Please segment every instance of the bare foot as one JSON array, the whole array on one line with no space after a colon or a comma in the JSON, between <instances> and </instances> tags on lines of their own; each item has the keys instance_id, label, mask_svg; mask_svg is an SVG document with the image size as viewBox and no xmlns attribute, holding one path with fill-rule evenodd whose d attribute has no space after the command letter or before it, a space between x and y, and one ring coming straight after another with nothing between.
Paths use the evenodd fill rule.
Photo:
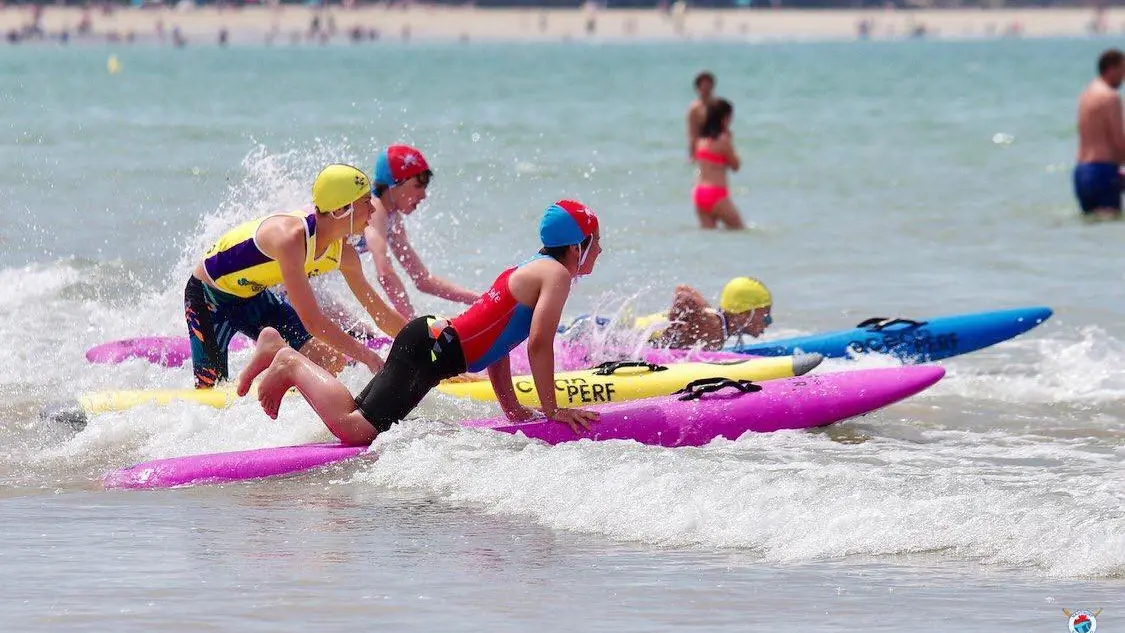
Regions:
<instances>
[{"instance_id":1,"label":"bare foot","mask_svg":"<svg viewBox=\"0 0 1125 633\"><path fill-rule=\"evenodd\" d=\"M268 368L261 372L261 380L258 387L258 399L264 411L273 419L277 418L282 398L294 382L291 376L292 366L296 359L292 357L300 353L288 348L284 348L276 354Z\"/></svg>"},{"instance_id":2,"label":"bare foot","mask_svg":"<svg viewBox=\"0 0 1125 633\"><path fill-rule=\"evenodd\" d=\"M276 354L287 345L275 328L267 327L262 330L258 338L257 343L249 363L239 375L237 390L238 396L243 397L247 394L254 379L272 363Z\"/></svg>"},{"instance_id":3,"label":"bare foot","mask_svg":"<svg viewBox=\"0 0 1125 633\"><path fill-rule=\"evenodd\" d=\"M483 379L477 374L464 373L444 380L445 383L457 383L476 382Z\"/></svg>"}]
</instances>

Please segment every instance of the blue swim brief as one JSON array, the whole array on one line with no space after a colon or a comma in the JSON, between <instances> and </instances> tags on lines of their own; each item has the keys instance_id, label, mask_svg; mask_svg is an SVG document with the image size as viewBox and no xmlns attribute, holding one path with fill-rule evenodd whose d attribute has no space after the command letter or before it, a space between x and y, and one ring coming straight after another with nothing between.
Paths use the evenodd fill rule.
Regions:
<instances>
[{"instance_id":1,"label":"blue swim brief","mask_svg":"<svg viewBox=\"0 0 1125 633\"><path fill-rule=\"evenodd\" d=\"M1073 175L1075 194L1080 204L1083 213L1090 213L1097 209L1114 209L1120 211L1122 207L1121 195L1122 191L1122 181L1118 165L1114 163L1084 163L1076 165Z\"/></svg>"}]
</instances>

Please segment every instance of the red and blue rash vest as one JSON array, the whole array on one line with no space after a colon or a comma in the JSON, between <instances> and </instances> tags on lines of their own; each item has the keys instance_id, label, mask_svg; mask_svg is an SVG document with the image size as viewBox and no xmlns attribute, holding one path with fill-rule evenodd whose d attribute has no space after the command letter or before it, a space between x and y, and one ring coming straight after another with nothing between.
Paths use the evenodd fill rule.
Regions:
<instances>
[{"instance_id":1,"label":"red and blue rash vest","mask_svg":"<svg viewBox=\"0 0 1125 633\"><path fill-rule=\"evenodd\" d=\"M468 372L479 372L506 355L529 337L533 308L519 303L510 291L508 283L510 277L517 269L531 262L548 256L538 255L524 263L506 270L495 280L490 289L464 312L450 321L460 340Z\"/></svg>"}]
</instances>

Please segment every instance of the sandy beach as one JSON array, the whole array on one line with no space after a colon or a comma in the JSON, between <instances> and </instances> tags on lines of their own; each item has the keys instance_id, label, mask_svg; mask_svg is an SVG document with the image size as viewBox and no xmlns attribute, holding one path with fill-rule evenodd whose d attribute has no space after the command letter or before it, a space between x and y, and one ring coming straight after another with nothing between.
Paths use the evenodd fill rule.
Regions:
<instances>
[{"instance_id":1,"label":"sandy beach","mask_svg":"<svg viewBox=\"0 0 1125 633\"><path fill-rule=\"evenodd\" d=\"M486 9L416 5L408 7L366 6L347 9L337 6L327 9L288 5L283 7L207 8L119 8L108 14L71 7L46 7L38 24L45 40L55 40L65 32L70 42L120 40L140 42L172 42L177 29L183 44L215 44L225 29L227 43L242 44L391 40L532 41L589 40L602 41L701 40L834 40L859 38L864 22L868 39L896 39L921 36L945 39L1000 37L1072 37L1097 32L1093 9L903 10L716 10L688 9L680 13L654 10L516 9ZM0 28L12 42L12 35L34 25L33 9L26 7L0 8ZM1125 9L1108 10L1100 20L1101 33L1125 32ZM89 28L80 30L85 14Z\"/></svg>"}]
</instances>

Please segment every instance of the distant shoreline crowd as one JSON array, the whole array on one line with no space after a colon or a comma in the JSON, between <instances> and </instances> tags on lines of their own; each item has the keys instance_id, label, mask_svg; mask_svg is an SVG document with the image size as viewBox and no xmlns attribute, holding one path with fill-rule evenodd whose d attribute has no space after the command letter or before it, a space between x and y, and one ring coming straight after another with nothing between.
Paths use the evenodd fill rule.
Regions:
<instances>
[{"instance_id":1,"label":"distant shoreline crowd","mask_svg":"<svg viewBox=\"0 0 1125 633\"><path fill-rule=\"evenodd\" d=\"M909 10L892 8L836 10L705 9L692 7L682 0L646 9L607 9L594 2L571 8L482 9L471 6L431 5L407 2L356 5L352 0L339 5L199 5L183 0L175 5L123 6L106 2L84 6L0 5L0 30L9 44L134 43L178 46L245 44L315 44L421 40L470 41L545 41L760 40L845 40L930 38L1067 37L1125 32L1125 9L965 9Z\"/></svg>"}]
</instances>

